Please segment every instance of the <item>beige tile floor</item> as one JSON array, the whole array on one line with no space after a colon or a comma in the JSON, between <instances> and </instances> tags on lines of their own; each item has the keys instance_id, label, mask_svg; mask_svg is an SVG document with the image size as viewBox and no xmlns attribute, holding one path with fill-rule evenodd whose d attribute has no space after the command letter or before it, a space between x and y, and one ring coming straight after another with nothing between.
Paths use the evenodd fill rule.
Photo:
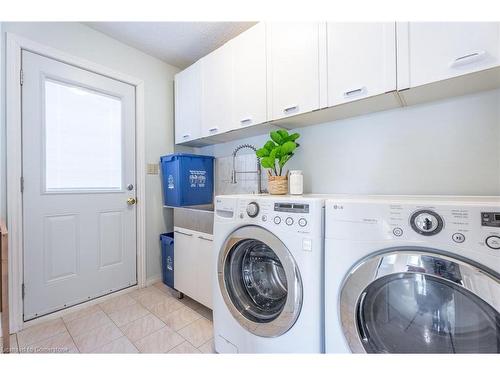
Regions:
<instances>
[{"instance_id":1,"label":"beige tile floor","mask_svg":"<svg viewBox=\"0 0 500 375\"><path fill-rule=\"evenodd\" d=\"M149 287L135 290L129 293L118 296L99 304L82 309L53 320L29 327L11 336L11 352L28 353L204 353L214 353L212 311L186 296L179 300L173 296L169 288L160 282Z\"/></svg>"}]
</instances>

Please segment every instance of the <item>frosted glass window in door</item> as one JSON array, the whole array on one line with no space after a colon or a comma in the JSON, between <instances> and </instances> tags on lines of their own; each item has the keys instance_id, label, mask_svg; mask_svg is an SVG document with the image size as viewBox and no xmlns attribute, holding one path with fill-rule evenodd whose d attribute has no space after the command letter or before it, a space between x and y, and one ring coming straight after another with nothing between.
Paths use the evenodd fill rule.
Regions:
<instances>
[{"instance_id":1,"label":"frosted glass window in door","mask_svg":"<svg viewBox=\"0 0 500 375\"><path fill-rule=\"evenodd\" d=\"M46 191L77 190L121 190L122 186L122 104L120 99L81 87L46 79L45 84L45 181Z\"/></svg>"}]
</instances>

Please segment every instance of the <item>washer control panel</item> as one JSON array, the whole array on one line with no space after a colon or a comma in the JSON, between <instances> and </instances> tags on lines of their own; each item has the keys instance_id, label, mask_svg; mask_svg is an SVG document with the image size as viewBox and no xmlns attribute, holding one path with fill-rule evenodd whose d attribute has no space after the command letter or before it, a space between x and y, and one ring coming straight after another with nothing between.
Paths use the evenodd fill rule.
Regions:
<instances>
[{"instance_id":1,"label":"washer control panel","mask_svg":"<svg viewBox=\"0 0 500 375\"><path fill-rule=\"evenodd\" d=\"M311 216L315 213L313 208L308 202L293 202L281 201L277 202L272 200L240 200L238 210L237 217L242 220L253 222L254 219L258 224L273 227L278 227L300 233L308 233L311 229Z\"/></svg>"},{"instance_id":2,"label":"washer control panel","mask_svg":"<svg viewBox=\"0 0 500 375\"><path fill-rule=\"evenodd\" d=\"M332 199L326 201L326 217L325 234L327 238L344 239L354 239L358 241L385 240L394 240L402 244L406 242L424 244L421 246L453 246L463 250L464 254L470 251L500 257L500 200L492 199L465 200L461 202L456 199L429 199L429 201L413 198L390 201L380 198L371 200L369 199L358 201L354 199Z\"/></svg>"}]
</instances>

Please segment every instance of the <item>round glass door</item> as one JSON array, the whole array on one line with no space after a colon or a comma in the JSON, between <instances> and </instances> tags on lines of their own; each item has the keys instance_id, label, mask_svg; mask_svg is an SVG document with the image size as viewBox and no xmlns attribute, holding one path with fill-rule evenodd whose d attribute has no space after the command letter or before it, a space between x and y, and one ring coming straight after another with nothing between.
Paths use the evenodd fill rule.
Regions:
<instances>
[{"instance_id":1,"label":"round glass door","mask_svg":"<svg viewBox=\"0 0 500 375\"><path fill-rule=\"evenodd\" d=\"M498 273L480 266L474 262L434 253L424 248L402 248L371 256L356 264L346 278L341 291L340 315L343 331L350 348L354 352L383 353L500 353L500 278Z\"/></svg>"},{"instance_id":2,"label":"round glass door","mask_svg":"<svg viewBox=\"0 0 500 375\"><path fill-rule=\"evenodd\" d=\"M233 316L241 325L251 332L260 336L271 337L281 335L293 326L300 312L302 300L302 287L298 269L293 258L282 242L270 232L258 227L250 226L241 228L234 232L226 242L219 258L219 264L218 275L220 288L226 303Z\"/></svg>"},{"instance_id":3,"label":"round glass door","mask_svg":"<svg viewBox=\"0 0 500 375\"><path fill-rule=\"evenodd\" d=\"M500 353L500 314L488 304L470 292L445 280L422 274L405 273L387 276L377 280L367 287L357 309L358 327L362 337L363 347L369 353Z\"/></svg>"},{"instance_id":4,"label":"round glass door","mask_svg":"<svg viewBox=\"0 0 500 375\"><path fill-rule=\"evenodd\" d=\"M226 284L226 288L232 301L245 318L258 323L265 323L274 320L282 311L287 298L287 281L283 266L278 257L268 246L259 240L245 239L236 244L229 254L226 263L224 279Z\"/></svg>"}]
</instances>

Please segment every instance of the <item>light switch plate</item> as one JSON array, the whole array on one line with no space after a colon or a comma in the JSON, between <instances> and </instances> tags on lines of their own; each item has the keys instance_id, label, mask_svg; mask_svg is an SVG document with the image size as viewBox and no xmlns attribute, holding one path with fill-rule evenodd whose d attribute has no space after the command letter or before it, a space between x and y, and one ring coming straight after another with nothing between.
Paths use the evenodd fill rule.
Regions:
<instances>
[{"instance_id":1,"label":"light switch plate","mask_svg":"<svg viewBox=\"0 0 500 375\"><path fill-rule=\"evenodd\" d=\"M159 164L147 164L147 174L152 175L158 175L159 173Z\"/></svg>"}]
</instances>

